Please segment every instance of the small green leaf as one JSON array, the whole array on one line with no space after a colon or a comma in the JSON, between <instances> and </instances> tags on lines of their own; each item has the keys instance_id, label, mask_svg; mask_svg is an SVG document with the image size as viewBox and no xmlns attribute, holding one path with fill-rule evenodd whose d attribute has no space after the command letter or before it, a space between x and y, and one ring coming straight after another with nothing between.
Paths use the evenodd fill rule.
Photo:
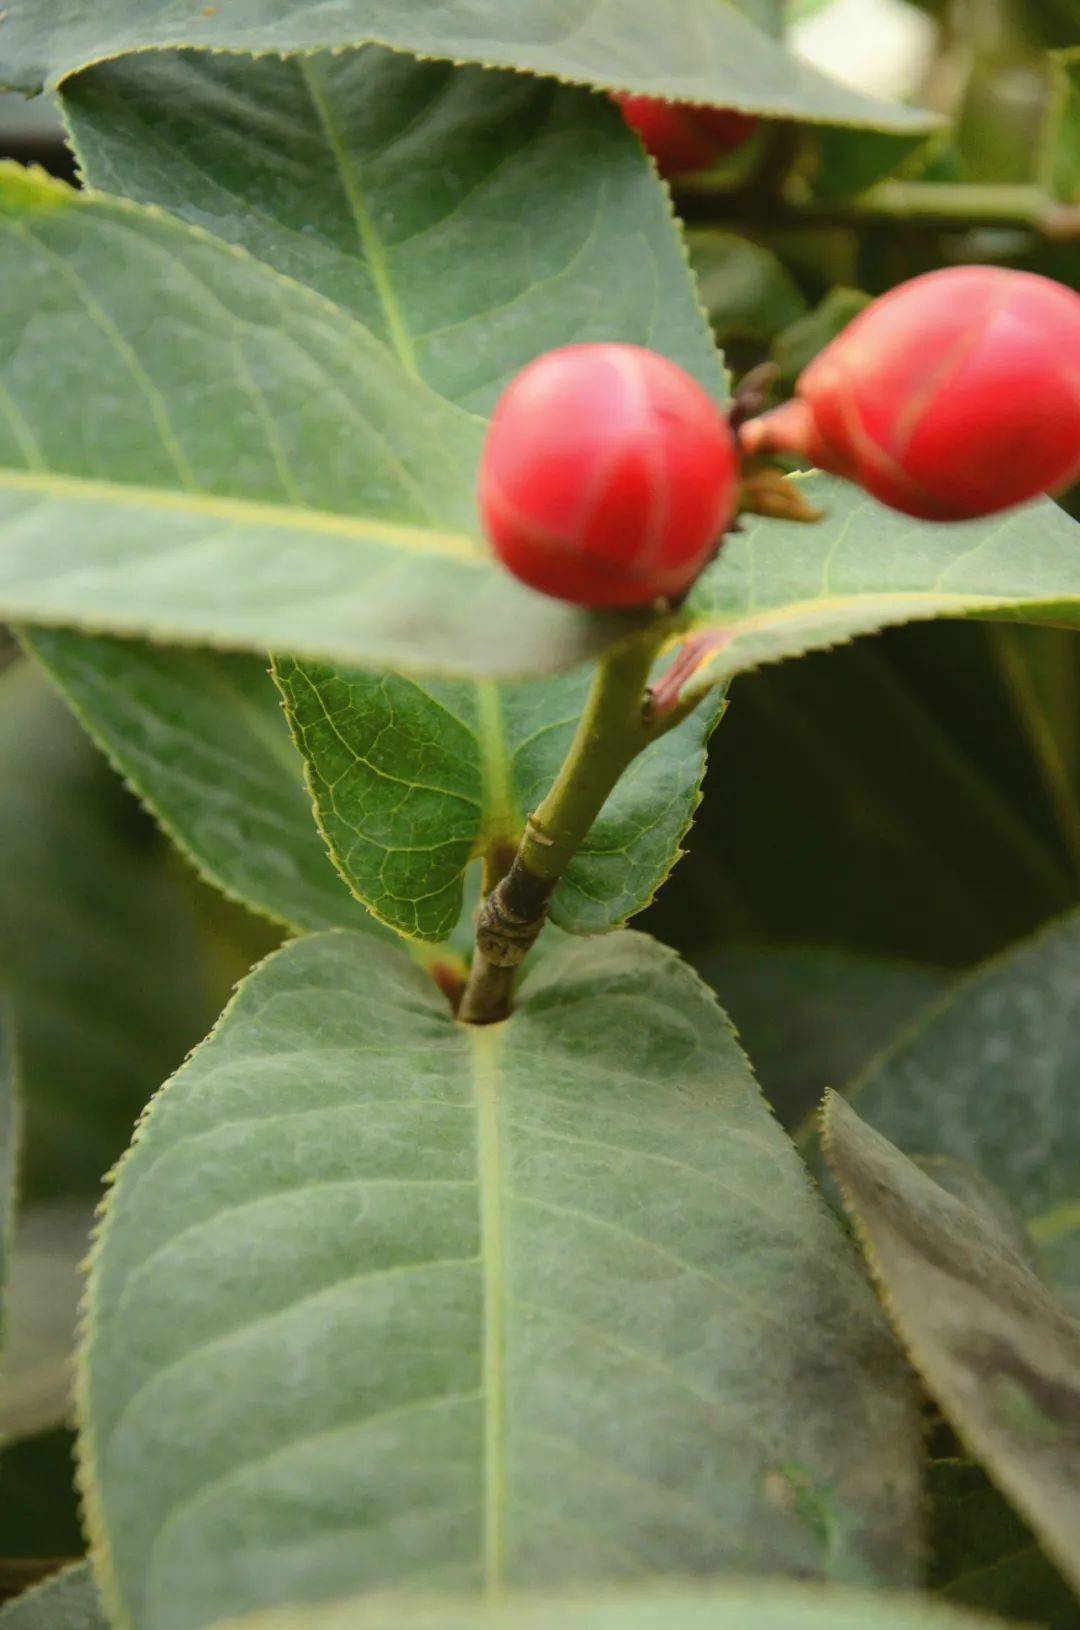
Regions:
<instances>
[{"instance_id":1,"label":"small green leaf","mask_svg":"<svg viewBox=\"0 0 1080 1630\"><path fill-rule=\"evenodd\" d=\"M1080 987L1080 912L1073 912L976 972L855 1084L850 1096L865 1120L913 1156L943 1156L966 1163L989 1178L1026 1222L1047 1276L1064 1292L1071 1306L1080 1308L1080 1098L1075 1090L1080 1069L1080 1033L1076 1021L1077 992Z\"/></svg>"},{"instance_id":2,"label":"small green leaf","mask_svg":"<svg viewBox=\"0 0 1080 1630\"><path fill-rule=\"evenodd\" d=\"M0 1608L0 1630L108 1630L89 1565L84 1562L69 1566Z\"/></svg>"},{"instance_id":3,"label":"small green leaf","mask_svg":"<svg viewBox=\"0 0 1080 1630\"><path fill-rule=\"evenodd\" d=\"M335 863L355 894L383 921L408 936L435 941L447 936L460 915L465 868L475 855L516 849L527 815L540 803L565 757L587 694L590 675L573 675L541 685L436 684L280 661L274 667L308 771L319 820ZM724 704L713 700L641 754L620 781L553 896L551 918L570 932L597 933L619 926L647 905L674 863L700 797L707 739Z\"/></svg>"},{"instance_id":4,"label":"small green leaf","mask_svg":"<svg viewBox=\"0 0 1080 1630\"><path fill-rule=\"evenodd\" d=\"M657 944L632 933L558 946L525 979L518 1009L502 1026L464 1028L405 954L339 932L294 942L248 979L218 1028L155 1102L115 1183L95 1255L81 1389L83 1479L113 1609L142 1630L192 1630L227 1615L359 1589L536 1585L551 1579L633 1580L727 1570L908 1582L916 1543L918 1435L907 1378L848 1245L759 1095L722 1015L698 980Z\"/></svg>"},{"instance_id":5,"label":"small green leaf","mask_svg":"<svg viewBox=\"0 0 1080 1630\"><path fill-rule=\"evenodd\" d=\"M330 10L316 0L300 0L283 12L276 0L233 0L228 6L148 12L139 0L100 0L90 11L67 0L12 0L0 38L0 83L29 91L52 85L90 63L150 47L192 46L212 50L290 53L379 43L413 55L517 69L609 89L632 88L639 92L796 119L915 131L934 127L935 119L919 109L881 102L834 81L793 54L773 37L778 14L773 0L680 0L678 26L664 26L650 0L623 0L617 10L586 0L568 15L560 0L518 0L510 10L499 0L430 0L404 7L384 0L345 0Z\"/></svg>"},{"instance_id":6,"label":"small green leaf","mask_svg":"<svg viewBox=\"0 0 1080 1630\"><path fill-rule=\"evenodd\" d=\"M838 1096L828 1095L822 1132L825 1152L894 1323L924 1381L961 1437L1018 1507L1064 1575L1076 1586L1080 1579L1080 1325L1066 1315L993 1223L948 1193L869 1126Z\"/></svg>"},{"instance_id":7,"label":"small green leaf","mask_svg":"<svg viewBox=\"0 0 1080 1630\"><path fill-rule=\"evenodd\" d=\"M126 1144L133 1122L164 1071L174 1068L204 1027L212 1011L193 919L148 825L76 723L28 662L8 667L0 679L0 977L17 1025L24 1121L23 1188L34 1197L95 1192L101 1176Z\"/></svg>"},{"instance_id":8,"label":"small green leaf","mask_svg":"<svg viewBox=\"0 0 1080 1630\"><path fill-rule=\"evenodd\" d=\"M265 658L210 651L183 651L129 640L99 639L58 630L25 628L21 635L114 763L196 868L229 896L291 926L312 929L340 926L377 929L346 893L328 861L314 823L303 781L303 762L293 746Z\"/></svg>"}]
</instances>

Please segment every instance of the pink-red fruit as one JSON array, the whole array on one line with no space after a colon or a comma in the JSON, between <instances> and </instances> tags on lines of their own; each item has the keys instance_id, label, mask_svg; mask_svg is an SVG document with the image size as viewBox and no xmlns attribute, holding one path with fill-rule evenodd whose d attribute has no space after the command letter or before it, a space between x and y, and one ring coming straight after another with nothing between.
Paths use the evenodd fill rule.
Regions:
<instances>
[{"instance_id":1,"label":"pink-red fruit","mask_svg":"<svg viewBox=\"0 0 1080 1630\"><path fill-rule=\"evenodd\" d=\"M708 561L735 513L740 475L735 441L725 416L703 388L673 362L642 348L616 344L582 344L547 353L526 367L510 384L497 406L484 451L479 496L485 526L499 558L521 581L551 596L595 608L633 607L682 596Z\"/></svg>"},{"instance_id":2,"label":"pink-red fruit","mask_svg":"<svg viewBox=\"0 0 1080 1630\"><path fill-rule=\"evenodd\" d=\"M919 518L947 521L987 515L1066 486L1080 476L1080 295L1050 280L1027 272L972 266L936 271L907 282L871 304L803 372L792 401L743 426L741 441L745 454L792 453L860 485L885 504Z\"/></svg>"},{"instance_id":3,"label":"pink-red fruit","mask_svg":"<svg viewBox=\"0 0 1080 1630\"><path fill-rule=\"evenodd\" d=\"M648 97L620 94L616 98L627 122L637 133L665 177L711 168L723 155L740 148L759 125L756 117L731 110L670 103Z\"/></svg>"}]
</instances>

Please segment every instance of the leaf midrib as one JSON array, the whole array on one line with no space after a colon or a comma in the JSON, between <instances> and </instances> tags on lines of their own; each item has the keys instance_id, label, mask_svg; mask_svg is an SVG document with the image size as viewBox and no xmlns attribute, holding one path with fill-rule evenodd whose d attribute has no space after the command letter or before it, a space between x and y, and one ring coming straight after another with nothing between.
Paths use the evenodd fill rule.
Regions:
<instances>
[{"instance_id":1,"label":"leaf midrib","mask_svg":"<svg viewBox=\"0 0 1080 1630\"><path fill-rule=\"evenodd\" d=\"M505 1285L502 1135L499 1095L499 1065L504 1025L469 1027L477 1124L477 1156L483 1296L482 1312L483 1468L482 1578L486 1595L491 1601L501 1598L506 1581L506 1546L505 1523L507 1496L506 1442Z\"/></svg>"},{"instance_id":2,"label":"leaf midrib","mask_svg":"<svg viewBox=\"0 0 1080 1630\"><path fill-rule=\"evenodd\" d=\"M145 485L32 471L0 469L0 489L54 498L151 508L238 525L264 526L380 542L422 553L452 556L475 566L484 563L485 554L478 542L464 533L438 531L404 523L293 506L270 500L248 500L189 490L181 492Z\"/></svg>"}]
</instances>

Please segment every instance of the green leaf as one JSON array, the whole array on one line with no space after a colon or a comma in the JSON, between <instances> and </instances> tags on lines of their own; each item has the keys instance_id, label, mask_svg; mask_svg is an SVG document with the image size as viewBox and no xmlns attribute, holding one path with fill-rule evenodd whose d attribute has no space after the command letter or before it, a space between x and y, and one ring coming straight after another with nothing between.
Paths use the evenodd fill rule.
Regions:
<instances>
[{"instance_id":1,"label":"green leaf","mask_svg":"<svg viewBox=\"0 0 1080 1630\"><path fill-rule=\"evenodd\" d=\"M982 1608L1008 1618L1037 1621L1048 1630L1076 1630L1080 1622L1080 1604L1052 1564L1045 1557L1031 1533L978 1466L958 1459L931 1462L930 1477L932 1554L928 1582L938 1596L966 1607Z\"/></svg>"},{"instance_id":2,"label":"green leaf","mask_svg":"<svg viewBox=\"0 0 1080 1630\"><path fill-rule=\"evenodd\" d=\"M101 1175L125 1146L134 1120L163 1073L175 1067L204 1027L213 1009L200 962L194 922L149 828L87 738L29 663L16 663L0 679L0 978L17 1024L24 1120L23 1187L37 1197L96 1191Z\"/></svg>"},{"instance_id":3,"label":"green leaf","mask_svg":"<svg viewBox=\"0 0 1080 1630\"><path fill-rule=\"evenodd\" d=\"M1077 991L1080 986L1080 912L1074 912L977 971L854 1086L851 1096L863 1118L912 1156L943 1156L966 1163L991 1180L1024 1220L1039 1250L1042 1268L1075 1307L1080 1305L1080 1112L1076 1085L1080 1069L1080 1034L1076 1022Z\"/></svg>"},{"instance_id":4,"label":"green leaf","mask_svg":"<svg viewBox=\"0 0 1080 1630\"><path fill-rule=\"evenodd\" d=\"M587 673L540 685L432 684L279 661L275 668L298 743L304 752L319 820L335 863L354 892L382 920L406 935L429 940L444 939L460 916L465 869L474 855L516 849L527 815L540 803L565 757L589 688ZM647 749L620 780L556 891L550 912L555 923L573 933L598 933L620 925L647 905L670 871L699 800L708 737L724 704L712 702Z\"/></svg>"},{"instance_id":5,"label":"green leaf","mask_svg":"<svg viewBox=\"0 0 1080 1630\"><path fill-rule=\"evenodd\" d=\"M290 60L183 53L158 54L100 66L65 87L63 105L84 173L96 188L164 208L195 226L204 226L349 312L440 395L486 416L516 371L544 351L570 342L615 340L648 346L670 356L721 399L727 387L693 290L670 204L616 111L603 100L566 87L373 50ZM459 474L463 507L474 472L470 462Z\"/></svg>"},{"instance_id":6,"label":"green leaf","mask_svg":"<svg viewBox=\"0 0 1080 1630\"><path fill-rule=\"evenodd\" d=\"M591 337L650 343L683 364L719 396L724 378L693 293L669 208L612 110L578 94L511 75L463 71L371 49L331 59L280 61L174 55L99 68L73 83L65 105L88 179L227 234L264 260L344 304L444 396L486 410L520 363L545 347ZM410 935L438 940L458 921L464 866L482 848L516 846L527 814L554 778L588 686L587 674L528 688L418 682L288 661L279 670L332 855L351 888L384 920ZM647 753L617 792L554 902L555 921L580 932L610 928L646 905L674 862L695 805L715 706ZM187 689L194 714L219 713L220 697L200 694L196 658L184 668L165 657L180 709ZM289 122L289 146L254 166L247 155L265 149L260 110L273 105ZM124 647L112 646L108 681L142 692L141 675L123 673ZM349 186L363 178L363 217ZM539 241L534 221L559 221ZM349 906L339 890L336 922Z\"/></svg>"},{"instance_id":7,"label":"green leaf","mask_svg":"<svg viewBox=\"0 0 1080 1630\"><path fill-rule=\"evenodd\" d=\"M262 1614L233 1625L229 1630L548 1630L556 1622L566 1630L993 1630L999 1621L948 1609L924 1597L801 1588L772 1583L764 1585L710 1585L697 1590L653 1589L634 1594L577 1598L563 1595L547 1600L527 1598L506 1604L479 1607L462 1600L415 1605L399 1598L327 1603L296 1612Z\"/></svg>"},{"instance_id":8,"label":"green leaf","mask_svg":"<svg viewBox=\"0 0 1080 1630\"><path fill-rule=\"evenodd\" d=\"M108 1630L88 1563L82 1562L66 1568L0 1608L0 1630Z\"/></svg>"},{"instance_id":9,"label":"green leaf","mask_svg":"<svg viewBox=\"0 0 1080 1630\"><path fill-rule=\"evenodd\" d=\"M377 43L418 56L516 69L611 89L625 88L675 99L709 103L782 117L910 131L929 129L937 122L922 110L882 102L835 82L785 49L773 35L778 15L773 0L680 0L678 26L664 26L650 0L623 0L617 11L588 0L568 15L560 0L519 0L511 10L497 0L425 0L404 8L384 0L345 0L330 10L316 0L301 0L283 12L276 0L244 0L214 9L171 8L151 14L136 0L100 0L91 8L77 0L14 0L0 36L0 83L27 90L53 85L86 65L133 50L179 46L286 54Z\"/></svg>"},{"instance_id":10,"label":"green leaf","mask_svg":"<svg viewBox=\"0 0 1080 1630\"><path fill-rule=\"evenodd\" d=\"M324 658L479 670L548 671L581 659L603 639L603 621L525 590L494 564L475 536L474 483L483 423L427 390L349 314L214 238L127 203L78 195L40 175L8 167L0 180L0 271L5 289L0 345L0 612L14 620L261 651L271 646ZM25 350L25 334L47 327L52 339L49 368Z\"/></svg>"},{"instance_id":11,"label":"green leaf","mask_svg":"<svg viewBox=\"0 0 1080 1630\"><path fill-rule=\"evenodd\" d=\"M796 1128L818 1103L827 1087L841 1088L851 1081L881 1048L925 1006L948 989L953 979L947 970L854 955L833 947L736 947L699 957L695 963L730 1015L765 1093L787 1127Z\"/></svg>"},{"instance_id":12,"label":"green leaf","mask_svg":"<svg viewBox=\"0 0 1080 1630\"><path fill-rule=\"evenodd\" d=\"M698 280L701 296L716 334L722 345L733 339L768 342L779 331L800 318L806 312L806 302L795 279L776 254L736 234L717 230L688 232L687 242L691 263Z\"/></svg>"},{"instance_id":13,"label":"green leaf","mask_svg":"<svg viewBox=\"0 0 1080 1630\"><path fill-rule=\"evenodd\" d=\"M837 287L831 289L816 308L793 321L780 333L775 336L772 347L772 357L780 369L782 380L790 389L803 369L869 304L870 296L859 290Z\"/></svg>"},{"instance_id":14,"label":"green leaf","mask_svg":"<svg viewBox=\"0 0 1080 1630\"><path fill-rule=\"evenodd\" d=\"M688 600L692 626L715 636L716 654L708 671L717 682L736 672L911 620L977 615L1077 623L1080 619L1080 526L1048 499L984 520L946 525L918 522L880 506L855 487L817 474L803 482L808 499L826 512L819 525L758 519L726 542L716 563L705 572Z\"/></svg>"},{"instance_id":15,"label":"green leaf","mask_svg":"<svg viewBox=\"0 0 1080 1630\"><path fill-rule=\"evenodd\" d=\"M939 1186L868 1125L839 1096L828 1095L822 1132L825 1152L894 1323L924 1381L957 1432L1018 1507L1066 1578L1080 1585L1080 1326L1065 1314L995 1226Z\"/></svg>"},{"instance_id":16,"label":"green leaf","mask_svg":"<svg viewBox=\"0 0 1080 1630\"><path fill-rule=\"evenodd\" d=\"M208 651L182 651L127 640L97 639L56 629L23 629L23 641L46 669L113 762L195 867L228 895L290 926L312 929L340 926L376 929L346 893L326 857L303 784L303 762L292 744L265 658Z\"/></svg>"},{"instance_id":17,"label":"green leaf","mask_svg":"<svg viewBox=\"0 0 1080 1630\"><path fill-rule=\"evenodd\" d=\"M761 1099L720 1012L696 978L656 943L628 933L556 948L525 979L517 1012L495 1028L463 1028L406 955L340 932L292 943L244 984L217 1030L156 1100L116 1181L95 1255L81 1389L83 1471L95 1544L106 1564L111 1605L143 1630L186 1630L234 1614L360 1588L529 1585L552 1579L632 1579L728 1569L908 1581L915 1547L918 1436L906 1377L844 1238Z\"/></svg>"}]
</instances>

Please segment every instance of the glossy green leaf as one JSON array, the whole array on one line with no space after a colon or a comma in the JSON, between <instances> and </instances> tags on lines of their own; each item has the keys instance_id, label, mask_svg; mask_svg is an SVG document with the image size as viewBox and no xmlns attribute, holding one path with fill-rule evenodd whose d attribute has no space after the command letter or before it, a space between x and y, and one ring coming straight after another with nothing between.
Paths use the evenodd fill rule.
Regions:
<instances>
[{"instance_id":1,"label":"glossy green leaf","mask_svg":"<svg viewBox=\"0 0 1080 1630\"><path fill-rule=\"evenodd\" d=\"M1037 1544L1033 1535L978 1466L962 1460L932 1461L929 1475L931 1556L927 1583L939 1597L966 1607L983 1609L1007 1618L1036 1622L1046 1630L1076 1630L1080 1623L1080 1603Z\"/></svg>"},{"instance_id":2,"label":"glossy green leaf","mask_svg":"<svg viewBox=\"0 0 1080 1630\"><path fill-rule=\"evenodd\" d=\"M617 113L602 100L560 85L369 50L306 60L171 52L102 65L68 85L62 101L83 171L95 188L158 206L235 244L352 314L442 397L486 415L518 369L546 350L575 341L616 340L650 346L680 362L712 394L723 397L726 384L692 287L669 204ZM459 474L464 496L474 474L470 462Z\"/></svg>"},{"instance_id":3,"label":"glossy green leaf","mask_svg":"<svg viewBox=\"0 0 1080 1630\"><path fill-rule=\"evenodd\" d=\"M403 954L341 933L296 941L250 978L212 1036L156 1100L116 1181L95 1255L81 1390L83 1471L95 1544L106 1563L111 1603L144 1630L185 1630L229 1615L360 1588L541 1584L551 1579L625 1579L726 1570L901 1581L912 1578L917 1504L917 1437L907 1380L847 1243L764 1104L712 998L671 953L632 933L556 948L525 978L519 1007L505 1025L467 1030Z\"/></svg>"},{"instance_id":4,"label":"glossy green leaf","mask_svg":"<svg viewBox=\"0 0 1080 1630\"><path fill-rule=\"evenodd\" d=\"M601 636L601 620L523 589L493 564L476 536L473 489L483 423L421 385L353 316L221 242L135 205L77 194L41 176L9 167L0 179L0 272L6 293L0 329L0 612L15 620L262 651L270 646L323 657L468 669L551 670L585 656ZM54 348L49 369L25 338L47 330Z\"/></svg>"},{"instance_id":5,"label":"glossy green leaf","mask_svg":"<svg viewBox=\"0 0 1080 1630\"><path fill-rule=\"evenodd\" d=\"M953 978L947 970L856 955L835 948L811 947L735 947L696 958L696 965L731 1017L763 1089L785 1125L794 1130L820 1102L826 1087L843 1088L868 1065L873 1056L912 1022L919 1011L949 988Z\"/></svg>"},{"instance_id":6,"label":"glossy green leaf","mask_svg":"<svg viewBox=\"0 0 1080 1630\"><path fill-rule=\"evenodd\" d=\"M826 513L819 525L759 519L726 541L718 561L706 571L687 602L691 624L715 637L716 654L707 672L716 679L792 655L840 643L893 624L936 617L975 615L1077 623L1080 619L1080 527L1049 499L981 521L947 524L917 522L875 503L858 489L819 474L805 479L805 495Z\"/></svg>"},{"instance_id":7,"label":"glossy green leaf","mask_svg":"<svg viewBox=\"0 0 1080 1630\"><path fill-rule=\"evenodd\" d=\"M163 1073L173 1069L204 1028L214 1008L200 963L194 923L149 827L87 738L29 663L16 663L0 679L0 984L9 998L17 1027L24 1116L23 1187L34 1196L91 1192L127 1142L133 1122Z\"/></svg>"},{"instance_id":8,"label":"glossy green leaf","mask_svg":"<svg viewBox=\"0 0 1080 1630\"><path fill-rule=\"evenodd\" d=\"M303 1612L261 1614L231 1626L229 1630L548 1630L555 1623L567 1630L993 1630L997 1620L945 1608L924 1597L794 1587L772 1583L765 1585L713 1585L694 1590L651 1589L634 1595L529 1599L489 1606L453 1600L416 1606L397 1598L328 1603Z\"/></svg>"},{"instance_id":9,"label":"glossy green leaf","mask_svg":"<svg viewBox=\"0 0 1080 1630\"><path fill-rule=\"evenodd\" d=\"M1080 1068L1080 1028L1076 1020L1080 972L1080 913L1072 913L976 972L856 1084L850 1096L863 1117L911 1156L946 1156L971 1166L991 1180L1023 1218L1039 1251L1044 1272L1080 1308L1080 1100L1076 1089Z\"/></svg>"},{"instance_id":10,"label":"glossy green leaf","mask_svg":"<svg viewBox=\"0 0 1080 1630\"><path fill-rule=\"evenodd\" d=\"M1064 1575L1077 1587L1080 1577L1080 1325L1067 1316L993 1223L948 1193L856 1115L839 1096L828 1095L823 1124L824 1149L895 1326L927 1386L960 1436L1017 1506Z\"/></svg>"},{"instance_id":11,"label":"glossy green leaf","mask_svg":"<svg viewBox=\"0 0 1080 1630\"><path fill-rule=\"evenodd\" d=\"M291 741L265 658L217 652L168 649L130 640L98 639L58 630L24 629L24 642L43 665L124 776L197 869L231 897L289 925L308 929L375 926L348 896L326 857L303 783L303 764Z\"/></svg>"},{"instance_id":12,"label":"glossy green leaf","mask_svg":"<svg viewBox=\"0 0 1080 1630\"><path fill-rule=\"evenodd\" d=\"M579 0L568 14L561 0L520 0L510 9L498 0L414 0L405 8L391 0L345 0L331 8L314 0L300 0L283 11L277 0L235 0L227 6L198 9L172 3L151 13L135 0L12 0L0 38L0 82L28 90L55 83L87 64L138 49L182 46L290 54L376 42L415 55L524 70L567 80L749 110L782 117L903 130L927 129L935 121L921 110L885 103L835 82L798 58L773 36L778 14L773 0L678 0L679 18L664 26L650 0L624 0L616 11L595 0Z\"/></svg>"},{"instance_id":13,"label":"glossy green leaf","mask_svg":"<svg viewBox=\"0 0 1080 1630\"><path fill-rule=\"evenodd\" d=\"M465 868L476 854L516 848L527 817L547 792L565 756L585 701L590 675L573 675L541 685L433 684L281 661L274 667L298 742L308 763L310 785L330 852L347 883L381 920L409 936L436 941L446 936L460 917ZM711 702L645 751L623 776L555 892L551 918L570 932L597 933L619 926L647 905L674 863L700 797L707 742L722 703Z\"/></svg>"},{"instance_id":14,"label":"glossy green leaf","mask_svg":"<svg viewBox=\"0 0 1080 1630\"><path fill-rule=\"evenodd\" d=\"M678 360L718 395L724 378L692 290L668 207L612 111L578 94L515 76L449 68L374 49L335 58L283 61L173 54L100 67L75 82L64 100L88 179L214 229L350 309L440 393L478 409L488 409L517 365L545 347L595 336L647 343ZM348 884L382 919L410 935L439 940L459 920L463 869L475 851L518 843L525 815L542 797L559 766L588 684L587 674L532 687L426 683L288 661L280 669L331 853ZM714 707L648 753L621 786L555 900L555 921L586 933L609 928L643 907L673 865L697 798ZM220 699L198 684L200 658L185 665L163 657L180 708L187 690L195 717L220 711ZM113 645L104 682L143 693L141 674L124 674L125 647ZM109 691L87 701L89 720L102 704L108 730ZM361 228L349 184L363 180ZM349 908L339 889L336 922ZM281 128L267 131L267 106ZM69 650L79 639L53 635Z\"/></svg>"},{"instance_id":15,"label":"glossy green leaf","mask_svg":"<svg viewBox=\"0 0 1080 1630\"><path fill-rule=\"evenodd\" d=\"M88 1563L80 1563L66 1568L0 1608L0 1630L108 1630Z\"/></svg>"}]
</instances>

